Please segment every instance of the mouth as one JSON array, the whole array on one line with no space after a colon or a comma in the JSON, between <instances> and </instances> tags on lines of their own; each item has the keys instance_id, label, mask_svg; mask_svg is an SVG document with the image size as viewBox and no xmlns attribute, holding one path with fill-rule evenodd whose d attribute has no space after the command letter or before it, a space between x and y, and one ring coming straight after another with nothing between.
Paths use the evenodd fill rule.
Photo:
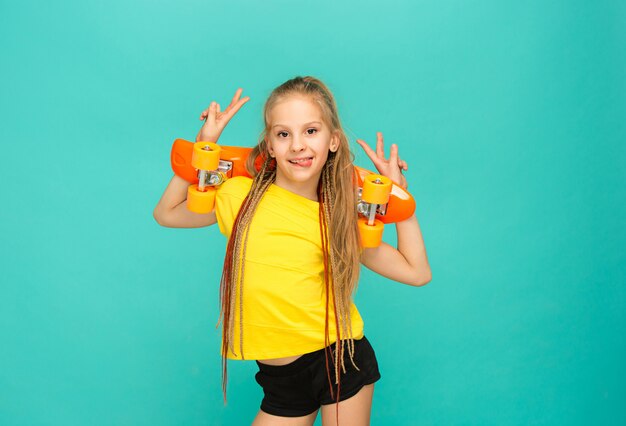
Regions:
<instances>
[{"instance_id":1,"label":"mouth","mask_svg":"<svg viewBox=\"0 0 626 426\"><path fill-rule=\"evenodd\" d=\"M296 166L303 167L309 167L312 163L313 157L305 157L296 159L290 160L288 160L290 163Z\"/></svg>"}]
</instances>

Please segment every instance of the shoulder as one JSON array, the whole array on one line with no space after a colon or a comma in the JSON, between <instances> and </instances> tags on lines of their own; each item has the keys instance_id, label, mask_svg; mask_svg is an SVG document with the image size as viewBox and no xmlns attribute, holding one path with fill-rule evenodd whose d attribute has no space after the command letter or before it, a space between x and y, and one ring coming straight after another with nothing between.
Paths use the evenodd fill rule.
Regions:
<instances>
[{"instance_id":1,"label":"shoulder","mask_svg":"<svg viewBox=\"0 0 626 426\"><path fill-rule=\"evenodd\" d=\"M215 204L215 211L218 224L221 232L229 238L232 231L232 226L244 200L249 192L252 184L252 179L241 176L228 179L217 188Z\"/></svg>"},{"instance_id":2,"label":"shoulder","mask_svg":"<svg viewBox=\"0 0 626 426\"><path fill-rule=\"evenodd\" d=\"M233 196L238 196L244 199L250 190L252 183L252 179L248 177L242 176L237 176L227 180L219 186L218 191L218 196L226 196L224 195Z\"/></svg>"}]
</instances>

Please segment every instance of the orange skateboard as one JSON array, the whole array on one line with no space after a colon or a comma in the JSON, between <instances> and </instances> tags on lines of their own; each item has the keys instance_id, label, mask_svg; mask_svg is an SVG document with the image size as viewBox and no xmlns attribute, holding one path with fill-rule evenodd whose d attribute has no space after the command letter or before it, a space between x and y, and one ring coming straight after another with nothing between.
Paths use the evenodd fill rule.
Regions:
<instances>
[{"instance_id":1,"label":"orange skateboard","mask_svg":"<svg viewBox=\"0 0 626 426\"><path fill-rule=\"evenodd\" d=\"M245 165L252 148L246 147L223 146L208 142L191 142L181 139L176 139L171 149L171 165L175 174L191 183L188 189L187 206L189 210L198 213L209 213L214 209L215 192L224 181L235 176L244 176L251 177L247 171ZM363 247L376 247L380 245L384 224L395 223L408 219L415 212L415 202L412 196L405 190L393 183L387 178L355 165L355 174L358 184L358 201L357 210L359 214L358 224ZM261 161L259 157L255 162L256 170L260 169Z\"/></svg>"}]
</instances>

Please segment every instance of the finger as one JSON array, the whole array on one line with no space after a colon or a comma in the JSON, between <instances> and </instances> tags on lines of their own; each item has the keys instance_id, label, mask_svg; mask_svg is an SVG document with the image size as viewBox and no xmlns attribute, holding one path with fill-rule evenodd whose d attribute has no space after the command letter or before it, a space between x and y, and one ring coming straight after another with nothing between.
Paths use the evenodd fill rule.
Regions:
<instances>
[{"instance_id":1,"label":"finger","mask_svg":"<svg viewBox=\"0 0 626 426\"><path fill-rule=\"evenodd\" d=\"M211 102L210 106L208 110L207 120L210 122L214 122L216 117L216 102Z\"/></svg>"},{"instance_id":2,"label":"finger","mask_svg":"<svg viewBox=\"0 0 626 426\"><path fill-rule=\"evenodd\" d=\"M390 156L389 160L391 164L397 164L399 160L398 153L398 148L396 144L392 144L391 147L390 152Z\"/></svg>"},{"instance_id":3,"label":"finger","mask_svg":"<svg viewBox=\"0 0 626 426\"><path fill-rule=\"evenodd\" d=\"M365 141L358 139L356 141L364 150L368 156L374 164L375 166L378 163L379 159L376 152L370 148L368 144Z\"/></svg>"},{"instance_id":4,"label":"finger","mask_svg":"<svg viewBox=\"0 0 626 426\"><path fill-rule=\"evenodd\" d=\"M216 108L216 113L219 113L221 109L221 107L219 103L217 103L216 106L217 110Z\"/></svg>"},{"instance_id":5,"label":"finger","mask_svg":"<svg viewBox=\"0 0 626 426\"><path fill-rule=\"evenodd\" d=\"M208 114L209 108L208 108L203 111L202 111L200 116L200 120L204 120L207 116Z\"/></svg>"},{"instance_id":6,"label":"finger","mask_svg":"<svg viewBox=\"0 0 626 426\"><path fill-rule=\"evenodd\" d=\"M246 96L238 101L234 106L233 104L232 109L229 105L229 107L225 112L228 118L230 119L244 104L250 100L250 98Z\"/></svg>"},{"instance_id":7,"label":"finger","mask_svg":"<svg viewBox=\"0 0 626 426\"><path fill-rule=\"evenodd\" d=\"M237 103L239 100L243 90L242 88L238 88L229 105L226 109L225 111L227 111L234 107Z\"/></svg>"},{"instance_id":8,"label":"finger","mask_svg":"<svg viewBox=\"0 0 626 426\"><path fill-rule=\"evenodd\" d=\"M377 154L379 158L384 159L384 143L383 136L381 132L377 132L377 136L376 153Z\"/></svg>"}]
</instances>

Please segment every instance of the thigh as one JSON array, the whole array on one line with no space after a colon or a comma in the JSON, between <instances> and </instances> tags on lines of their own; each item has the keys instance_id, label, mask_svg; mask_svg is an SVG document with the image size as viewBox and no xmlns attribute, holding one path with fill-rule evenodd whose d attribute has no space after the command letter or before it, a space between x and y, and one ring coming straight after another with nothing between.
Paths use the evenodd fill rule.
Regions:
<instances>
[{"instance_id":1,"label":"thigh","mask_svg":"<svg viewBox=\"0 0 626 426\"><path fill-rule=\"evenodd\" d=\"M258 363L259 369L255 376L256 381L262 388L264 395L260 408L263 413L277 417L294 418L306 417L318 412L320 405L312 391L312 375L308 368L315 354L305 354L290 364L275 366Z\"/></svg>"},{"instance_id":2,"label":"thigh","mask_svg":"<svg viewBox=\"0 0 626 426\"><path fill-rule=\"evenodd\" d=\"M284 417L272 415L260 410L257 415L252 424L252 426L279 426L283 425L288 426L313 426L319 410L306 416L298 417Z\"/></svg>"},{"instance_id":3,"label":"thigh","mask_svg":"<svg viewBox=\"0 0 626 426\"><path fill-rule=\"evenodd\" d=\"M322 405L322 426L337 426L338 424L342 426L366 426L370 424L371 409L374 389L374 383L361 387L357 394L349 398L339 402L339 404L334 403L332 404ZM338 413L339 423L337 423L337 411Z\"/></svg>"},{"instance_id":4,"label":"thigh","mask_svg":"<svg viewBox=\"0 0 626 426\"><path fill-rule=\"evenodd\" d=\"M341 380L340 389L335 382L335 377L334 366L330 365L331 371L327 374L324 359L321 360L322 364L320 367L321 374L317 373L314 378L318 399L322 405L327 405L336 403L338 394L340 402L357 394L364 386L372 384L381 378L375 353L373 347L364 335L363 338L355 341L354 366L350 359L347 348L344 348L343 358L345 367L345 372L341 368L340 382ZM332 386L332 393L328 378L329 373Z\"/></svg>"}]
</instances>

